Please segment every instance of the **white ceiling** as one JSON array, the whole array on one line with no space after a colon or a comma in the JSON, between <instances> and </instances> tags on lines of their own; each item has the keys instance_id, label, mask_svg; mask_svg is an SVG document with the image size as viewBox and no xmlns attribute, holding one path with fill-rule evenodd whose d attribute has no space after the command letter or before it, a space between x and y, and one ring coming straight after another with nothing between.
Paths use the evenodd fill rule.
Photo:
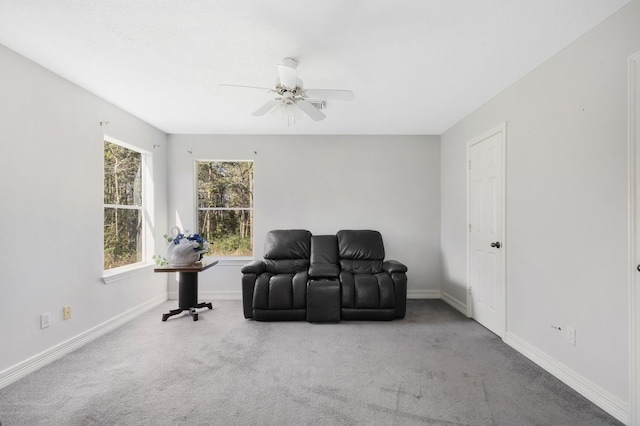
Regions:
<instances>
[{"instance_id":1,"label":"white ceiling","mask_svg":"<svg viewBox=\"0 0 640 426\"><path fill-rule=\"evenodd\" d=\"M249 134L440 134L631 0L219 0L0 0L0 43L12 49L168 133ZM269 114L257 118L250 114L271 98L270 93L217 88L220 83L273 87L277 72L276 64L284 57L294 57L299 61L298 74L307 88L353 89L357 98L352 102L328 101L325 120L317 122L305 118L289 128L286 121Z\"/></svg>"}]
</instances>

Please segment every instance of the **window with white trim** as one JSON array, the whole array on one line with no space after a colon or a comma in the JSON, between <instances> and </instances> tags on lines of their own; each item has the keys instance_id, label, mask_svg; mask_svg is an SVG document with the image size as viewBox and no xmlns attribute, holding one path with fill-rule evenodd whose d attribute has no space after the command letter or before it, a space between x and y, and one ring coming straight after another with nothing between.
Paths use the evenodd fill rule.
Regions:
<instances>
[{"instance_id":1,"label":"window with white trim","mask_svg":"<svg viewBox=\"0 0 640 426\"><path fill-rule=\"evenodd\" d=\"M145 217L143 209L143 180L142 175L144 156L141 152L131 149L120 144L104 140L104 271L143 262L144 256L143 251L144 225Z\"/></svg>"},{"instance_id":2,"label":"window with white trim","mask_svg":"<svg viewBox=\"0 0 640 426\"><path fill-rule=\"evenodd\" d=\"M253 255L253 161L196 161L198 231L211 245L209 255L224 257L249 257Z\"/></svg>"}]
</instances>

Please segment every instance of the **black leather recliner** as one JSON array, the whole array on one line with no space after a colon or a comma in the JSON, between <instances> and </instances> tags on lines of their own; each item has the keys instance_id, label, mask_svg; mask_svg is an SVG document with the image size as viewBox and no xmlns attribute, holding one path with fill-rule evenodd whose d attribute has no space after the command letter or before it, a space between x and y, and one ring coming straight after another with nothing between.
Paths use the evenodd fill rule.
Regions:
<instances>
[{"instance_id":1,"label":"black leather recliner","mask_svg":"<svg viewBox=\"0 0 640 426\"><path fill-rule=\"evenodd\" d=\"M267 233L265 241L264 260L257 260L245 265L242 269L243 310L245 318L252 318L265 321L286 320L306 320L306 291L310 258L310 247L311 233L306 230L275 230Z\"/></svg>"},{"instance_id":2,"label":"black leather recliner","mask_svg":"<svg viewBox=\"0 0 640 426\"><path fill-rule=\"evenodd\" d=\"M343 230L334 235L311 236L311 232L304 230L275 230L268 233L265 241L264 260L253 261L242 268L242 284L244 317L262 321L281 320L306 320L310 322L336 322L342 320L390 320L404 317L406 312L406 297L407 289L406 266L395 260L384 260L385 253L381 235L378 231L362 230Z\"/></svg>"},{"instance_id":3,"label":"black leather recliner","mask_svg":"<svg viewBox=\"0 0 640 426\"><path fill-rule=\"evenodd\" d=\"M341 230L337 234L339 257L342 305L341 314L343 320L391 320L395 318L404 318L406 311L406 295L407 289L406 266L395 260L384 260L385 252L381 234L377 231L365 230Z\"/></svg>"}]
</instances>

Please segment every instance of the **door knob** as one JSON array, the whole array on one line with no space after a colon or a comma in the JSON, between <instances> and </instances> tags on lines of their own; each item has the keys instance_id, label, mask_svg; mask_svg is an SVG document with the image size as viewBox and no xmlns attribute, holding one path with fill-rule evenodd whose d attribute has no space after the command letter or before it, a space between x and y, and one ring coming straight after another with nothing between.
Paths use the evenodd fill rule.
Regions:
<instances>
[{"instance_id":1,"label":"door knob","mask_svg":"<svg viewBox=\"0 0 640 426\"><path fill-rule=\"evenodd\" d=\"M499 248L501 247L501 243L499 242L494 242L493 244L492 242L490 246L493 248Z\"/></svg>"}]
</instances>

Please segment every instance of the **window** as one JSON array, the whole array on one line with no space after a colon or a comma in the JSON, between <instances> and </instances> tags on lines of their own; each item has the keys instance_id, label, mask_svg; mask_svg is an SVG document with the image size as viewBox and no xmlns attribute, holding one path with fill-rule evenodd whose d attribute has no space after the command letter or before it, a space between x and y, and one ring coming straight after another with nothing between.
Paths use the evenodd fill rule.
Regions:
<instances>
[{"instance_id":1,"label":"window","mask_svg":"<svg viewBox=\"0 0 640 426\"><path fill-rule=\"evenodd\" d=\"M144 216L143 211L143 187L142 177L143 157L141 153L112 142L104 141L104 270L130 265L143 261L143 237L142 233Z\"/></svg>"},{"instance_id":2,"label":"window","mask_svg":"<svg viewBox=\"0 0 640 426\"><path fill-rule=\"evenodd\" d=\"M253 256L253 161L196 161L197 175L197 192L198 230L212 246L208 255L217 256Z\"/></svg>"}]
</instances>

